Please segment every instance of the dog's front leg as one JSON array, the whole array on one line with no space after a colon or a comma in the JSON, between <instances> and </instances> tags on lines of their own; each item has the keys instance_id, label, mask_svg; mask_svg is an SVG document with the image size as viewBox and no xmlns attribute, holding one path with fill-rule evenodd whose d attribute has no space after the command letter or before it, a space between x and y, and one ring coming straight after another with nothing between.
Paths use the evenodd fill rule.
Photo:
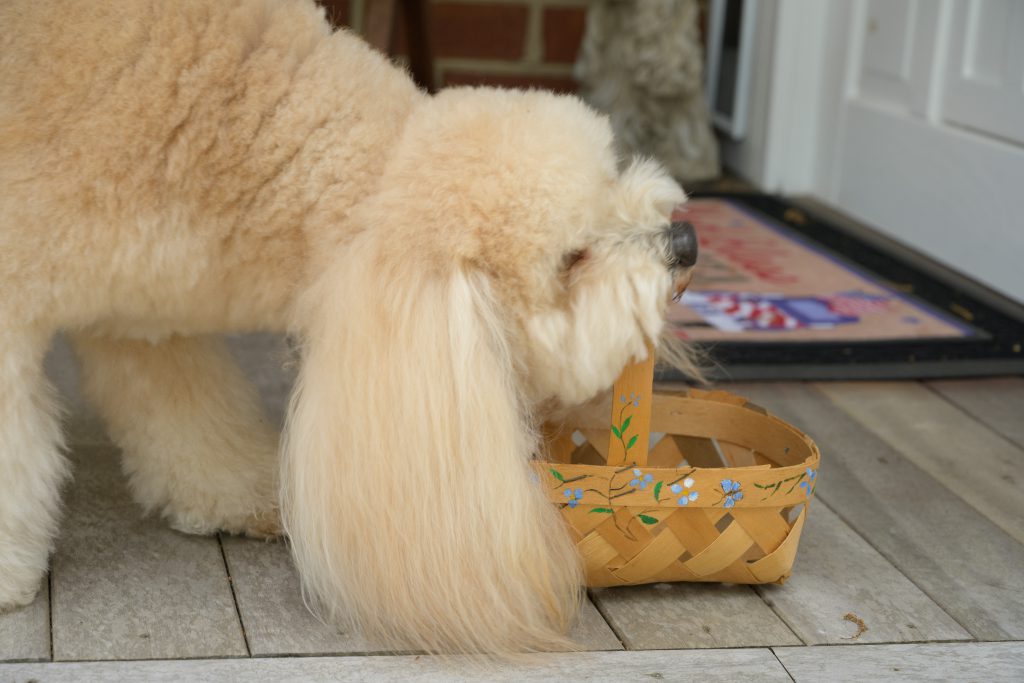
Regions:
<instances>
[{"instance_id":1,"label":"dog's front leg","mask_svg":"<svg viewBox=\"0 0 1024 683\"><path fill-rule=\"evenodd\" d=\"M82 362L84 391L103 417L112 437L123 450L124 465L135 500L146 509L160 511L176 529L189 533L207 534L220 530L260 537L279 534L277 502L277 436L262 412L255 389L242 374L221 339L213 337L172 337L159 343L117 339L80 333L74 337L74 346Z\"/></svg>"},{"instance_id":2,"label":"dog's front leg","mask_svg":"<svg viewBox=\"0 0 1024 683\"><path fill-rule=\"evenodd\" d=\"M66 474L66 463L61 451L61 438L55 394L45 379L42 362L51 334L22 328L0 318L0 611L28 604L35 597L47 568L48 559L57 530L60 486Z\"/></svg>"}]
</instances>

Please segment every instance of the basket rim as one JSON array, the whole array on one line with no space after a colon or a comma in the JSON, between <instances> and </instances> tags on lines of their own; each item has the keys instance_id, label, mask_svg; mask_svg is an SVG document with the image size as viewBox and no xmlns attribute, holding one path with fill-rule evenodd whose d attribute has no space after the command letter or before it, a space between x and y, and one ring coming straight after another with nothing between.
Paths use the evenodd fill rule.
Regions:
<instances>
[{"instance_id":1,"label":"basket rim","mask_svg":"<svg viewBox=\"0 0 1024 683\"><path fill-rule=\"evenodd\" d=\"M799 429L738 395L728 392L691 389L684 392L655 392L653 427L668 420L684 418L684 411L699 407L697 413L719 429L725 424L736 428L732 432L711 434L708 424L680 429L651 429L673 435L702 436L740 445L763 454L769 464L719 467L664 467L630 464L614 466L564 463L538 459L530 463L543 482L548 498L555 503L574 502L573 507L616 509L620 507L677 508L682 505L695 508L778 509L808 502L813 496L821 453L815 441ZM771 448L760 448L750 441L758 439L755 428L767 429ZM571 427L574 431L578 428L607 429L592 422ZM678 493L698 492L695 497L684 502ZM741 410L745 427L735 424Z\"/></svg>"}]
</instances>

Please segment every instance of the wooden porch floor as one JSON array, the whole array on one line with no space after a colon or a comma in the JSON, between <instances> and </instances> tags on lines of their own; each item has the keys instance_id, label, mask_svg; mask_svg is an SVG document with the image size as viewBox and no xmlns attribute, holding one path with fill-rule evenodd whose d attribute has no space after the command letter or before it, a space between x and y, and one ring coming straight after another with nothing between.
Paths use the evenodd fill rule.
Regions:
<instances>
[{"instance_id":1,"label":"wooden porch floor","mask_svg":"<svg viewBox=\"0 0 1024 683\"><path fill-rule=\"evenodd\" d=\"M769 383L726 386L800 426L817 440L823 453L817 498L809 515L793 577L785 586L662 585L593 591L574 634L586 652L544 655L534 661L482 673L489 680L751 680L1024 680L1024 377L983 380L883 383ZM126 491L114 447L75 395L74 369L61 345L51 358L51 371L72 406L70 429L75 478L67 493L62 532L47 585L33 605L0 619L0 682L114 680L462 680L481 674L459 669L457 661L385 653L355 633L339 633L319 623L305 608L285 546L231 537L192 537L174 532L158 519L144 519ZM290 380L278 363L281 340L257 335L236 340L236 351L260 386L270 412L279 420Z\"/></svg>"}]
</instances>

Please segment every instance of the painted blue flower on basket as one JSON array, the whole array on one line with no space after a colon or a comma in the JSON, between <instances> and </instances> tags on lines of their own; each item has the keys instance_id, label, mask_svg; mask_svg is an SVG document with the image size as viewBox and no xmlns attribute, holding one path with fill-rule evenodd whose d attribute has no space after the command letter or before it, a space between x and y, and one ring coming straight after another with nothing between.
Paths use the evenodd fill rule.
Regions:
<instances>
[{"instance_id":1,"label":"painted blue flower on basket","mask_svg":"<svg viewBox=\"0 0 1024 683\"><path fill-rule=\"evenodd\" d=\"M631 404L635 407L639 406L640 399L639 395L635 393L631 393L628 399L624 394L620 395L620 403L625 404Z\"/></svg>"},{"instance_id":2,"label":"painted blue flower on basket","mask_svg":"<svg viewBox=\"0 0 1024 683\"><path fill-rule=\"evenodd\" d=\"M677 503L681 506L685 506L699 498L699 492L690 490L694 485L694 480L689 477L683 480L682 485L675 483L670 486L670 490L675 494L682 494L678 499Z\"/></svg>"},{"instance_id":3,"label":"painted blue flower on basket","mask_svg":"<svg viewBox=\"0 0 1024 683\"><path fill-rule=\"evenodd\" d=\"M722 490L725 496L724 503L724 508L731 508L735 506L736 502L743 498L743 492L740 490L741 484L730 479L724 479L721 483Z\"/></svg>"},{"instance_id":4,"label":"painted blue flower on basket","mask_svg":"<svg viewBox=\"0 0 1024 683\"><path fill-rule=\"evenodd\" d=\"M583 496L583 489L577 488L573 490L567 489L564 490L564 495L567 499L567 503L570 508L576 508L580 500Z\"/></svg>"},{"instance_id":5,"label":"painted blue flower on basket","mask_svg":"<svg viewBox=\"0 0 1024 683\"><path fill-rule=\"evenodd\" d=\"M637 487L644 490L653 480L653 476L650 474L642 474L641 470L637 469L633 469L634 478L630 482L630 486Z\"/></svg>"},{"instance_id":6,"label":"painted blue flower on basket","mask_svg":"<svg viewBox=\"0 0 1024 683\"><path fill-rule=\"evenodd\" d=\"M814 489L814 482L818 473L810 468L806 468L806 479L800 483L800 487L804 489L806 496L810 496Z\"/></svg>"}]
</instances>

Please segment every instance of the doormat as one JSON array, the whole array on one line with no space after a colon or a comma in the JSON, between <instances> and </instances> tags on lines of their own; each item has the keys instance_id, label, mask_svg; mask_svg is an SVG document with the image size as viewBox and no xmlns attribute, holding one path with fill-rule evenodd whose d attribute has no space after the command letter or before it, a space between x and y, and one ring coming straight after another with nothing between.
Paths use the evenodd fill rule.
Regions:
<instances>
[{"instance_id":1,"label":"doormat","mask_svg":"<svg viewBox=\"0 0 1024 683\"><path fill-rule=\"evenodd\" d=\"M715 379L887 379L1016 374L1024 374L1024 315L1014 315L1015 304L975 285L963 287L964 277L943 269L923 256L885 249L876 239L869 242L778 197L754 194L695 195L673 218L691 222L699 232L700 256L692 284L668 314L676 334L701 346L708 353ZM659 379L680 379L667 371Z\"/></svg>"}]
</instances>

